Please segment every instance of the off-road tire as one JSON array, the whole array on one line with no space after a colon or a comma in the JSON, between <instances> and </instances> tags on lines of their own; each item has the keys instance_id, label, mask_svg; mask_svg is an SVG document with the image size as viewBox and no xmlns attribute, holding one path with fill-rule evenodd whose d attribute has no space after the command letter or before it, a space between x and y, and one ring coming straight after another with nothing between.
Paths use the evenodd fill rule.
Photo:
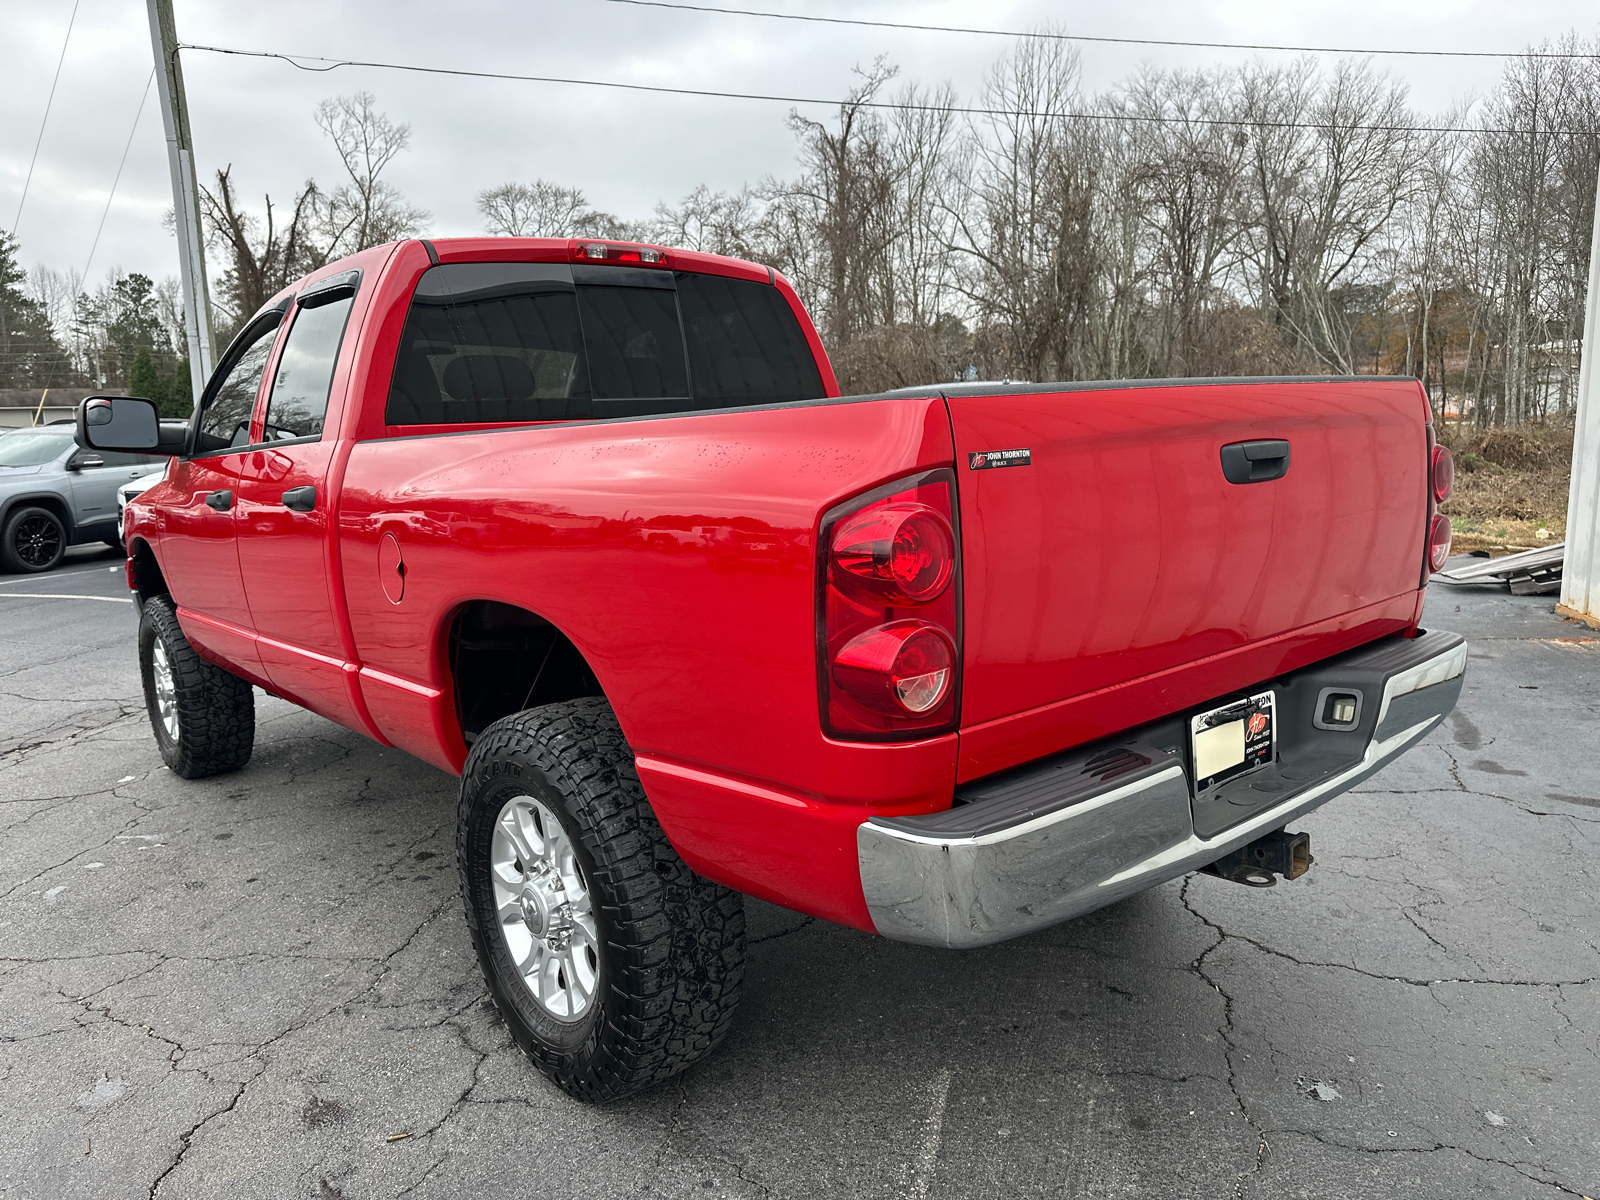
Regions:
<instances>
[{"instance_id":1,"label":"off-road tire","mask_svg":"<svg viewBox=\"0 0 1600 1200\"><path fill-rule=\"evenodd\" d=\"M255 726L254 695L250 683L201 658L183 634L169 596L147 598L142 608L138 634L139 664L150 722L163 760L172 772L188 780L234 771L244 766L252 755ZM158 640L165 653L174 684L178 730L176 739L169 734L160 713L154 662Z\"/></svg>"},{"instance_id":2,"label":"off-road tire","mask_svg":"<svg viewBox=\"0 0 1600 1200\"><path fill-rule=\"evenodd\" d=\"M68 539L64 525L58 517L47 509L35 506L25 506L14 510L6 519L0 534L0 566L12 573L29 574L47 571L58 565L64 556Z\"/></svg>"},{"instance_id":3,"label":"off-road tire","mask_svg":"<svg viewBox=\"0 0 1600 1200\"><path fill-rule=\"evenodd\" d=\"M543 706L494 721L475 742L463 773L457 832L458 869L469 931L490 990L513 1036L530 1059L561 1089L581 1101L604 1102L647 1088L688 1068L717 1046L730 1029L742 986L745 944L743 902L739 894L696 875L670 846L644 794L630 750L610 706L601 698L586 698ZM601 952L595 1001L576 1021L560 1021L540 1006L518 972L496 914L489 867L493 830L504 803L517 796L531 796L555 814L571 840L592 900Z\"/></svg>"}]
</instances>

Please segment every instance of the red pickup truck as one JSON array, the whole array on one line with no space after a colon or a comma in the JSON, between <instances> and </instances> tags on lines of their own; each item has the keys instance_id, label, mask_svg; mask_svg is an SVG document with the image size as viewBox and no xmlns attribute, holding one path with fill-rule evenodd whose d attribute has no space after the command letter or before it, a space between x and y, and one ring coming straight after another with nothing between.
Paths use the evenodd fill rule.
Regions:
<instances>
[{"instance_id":1,"label":"red pickup truck","mask_svg":"<svg viewBox=\"0 0 1600 1200\"><path fill-rule=\"evenodd\" d=\"M1366 378L947 385L844 398L795 290L769 267L685 251L597 241L470 239L379 246L309 275L254 315L227 350L186 431L163 429L148 401L97 396L79 407L84 447L172 455L167 478L128 506L128 580L140 600L139 656L155 737L167 766L186 778L241 768L253 750L253 685L461 776L457 859L468 922L489 987L520 1045L569 1094L605 1100L663 1080L703 1055L726 1034L741 989L744 893L889 938L935 946L976 947L1045 927L1197 869L1258 886L1305 871L1309 847L1285 825L1364 779L1440 722L1459 696L1467 653L1460 636L1418 629L1425 581L1448 553L1450 465L1415 380Z\"/></svg>"}]
</instances>

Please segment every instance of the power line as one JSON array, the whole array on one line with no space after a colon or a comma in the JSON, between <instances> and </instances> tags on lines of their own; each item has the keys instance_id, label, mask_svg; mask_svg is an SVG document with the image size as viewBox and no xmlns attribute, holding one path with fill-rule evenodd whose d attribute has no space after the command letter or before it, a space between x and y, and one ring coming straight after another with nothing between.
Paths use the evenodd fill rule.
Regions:
<instances>
[{"instance_id":1,"label":"power line","mask_svg":"<svg viewBox=\"0 0 1600 1200\"><path fill-rule=\"evenodd\" d=\"M89 270L118 186L122 172L144 108L155 76L155 68L152 68L137 111L102 214L81 279L79 293L87 285Z\"/></svg>"},{"instance_id":2,"label":"power line","mask_svg":"<svg viewBox=\"0 0 1600 1200\"><path fill-rule=\"evenodd\" d=\"M964 27L787 13L673 2L669 0L607 0L612 3L654 8L851 26L1017 38L1028 37L1060 41L1190 48L1300 52L1304 53L1482 58L1599 59L1600 54L1535 51L1470 51L1411 49L1334 47L1172 40L1068 34L1051 31L1021 31L976 27Z\"/></svg>"},{"instance_id":3,"label":"power line","mask_svg":"<svg viewBox=\"0 0 1600 1200\"><path fill-rule=\"evenodd\" d=\"M15 236L23 209L42 142L43 135L53 103L53 98L56 90L79 4L82 0L75 0L50 91L48 95L47 102L30 165L11 231Z\"/></svg>"},{"instance_id":4,"label":"power line","mask_svg":"<svg viewBox=\"0 0 1600 1200\"><path fill-rule=\"evenodd\" d=\"M1409 132L1477 134L1526 134L1535 132L1558 135L1579 134L1586 131L1555 129L1534 130L1503 128L1404 124L1388 125L1277 121L1254 118L1175 118L1157 115L1084 111L1061 111L1007 110L980 106L944 105L888 100L863 100L853 102L856 107L898 111L947 113L962 115L1215 126L1228 128L1345 130L1371 132ZM343 67L382 69L433 75L604 88L647 93L818 106L839 107L843 102L833 99L670 87L616 81L492 72L377 61L344 59L183 43L177 49L278 60L307 72L327 73Z\"/></svg>"}]
</instances>

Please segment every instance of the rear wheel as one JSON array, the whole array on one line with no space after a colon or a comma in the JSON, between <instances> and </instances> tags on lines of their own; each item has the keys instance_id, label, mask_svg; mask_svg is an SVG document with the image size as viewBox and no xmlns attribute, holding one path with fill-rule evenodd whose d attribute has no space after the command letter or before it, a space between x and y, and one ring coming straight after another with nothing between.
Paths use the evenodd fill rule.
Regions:
<instances>
[{"instance_id":1,"label":"rear wheel","mask_svg":"<svg viewBox=\"0 0 1600 1200\"><path fill-rule=\"evenodd\" d=\"M743 897L696 875L672 849L648 805L620 728L606 701L588 697L508 716L488 727L474 745L464 770L457 834L458 862L469 930L491 992L515 1039L536 1065L563 1090L581 1100L604 1101L636 1092L681 1072L712 1050L727 1033L740 995L744 954Z\"/></svg>"},{"instance_id":2,"label":"rear wheel","mask_svg":"<svg viewBox=\"0 0 1600 1200\"><path fill-rule=\"evenodd\" d=\"M11 514L0 532L0 564L10 571L21 573L35 573L48 570L56 566L64 555L67 540L63 522L53 513L41 507L23 507Z\"/></svg>"},{"instance_id":3,"label":"rear wheel","mask_svg":"<svg viewBox=\"0 0 1600 1200\"><path fill-rule=\"evenodd\" d=\"M253 751L254 721L253 691L249 683L200 658L182 631L169 597L157 596L144 601L138 633L139 660L149 716L163 761L176 775L192 779L232 771L246 765Z\"/></svg>"}]
</instances>

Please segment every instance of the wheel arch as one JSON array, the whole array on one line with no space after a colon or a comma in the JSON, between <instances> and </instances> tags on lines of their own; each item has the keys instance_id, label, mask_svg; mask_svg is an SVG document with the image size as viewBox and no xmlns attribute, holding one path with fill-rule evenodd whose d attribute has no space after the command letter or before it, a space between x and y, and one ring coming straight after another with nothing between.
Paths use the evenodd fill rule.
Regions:
<instances>
[{"instance_id":1,"label":"wheel arch","mask_svg":"<svg viewBox=\"0 0 1600 1200\"><path fill-rule=\"evenodd\" d=\"M477 598L457 603L441 624L441 650L453 714L464 742L470 746L487 725L504 716L548 703L585 697L609 698L589 659L573 639L553 621L528 607L493 598Z\"/></svg>"},{"instance_id":2,"label":"wheel arch","mask_svg":"<svg viewBox=\"0 0 1600 1200\"><path fill-rule=\"evenodd\" d=\"M70 506L60 495L50 492L18 495L9 498L0 504L0 529L20 507L40 507L48 510L62 522L64 531L69 539L77 533Z\"/></svg>"},{"instance_id":3,"label":"wheel arch","mask_svg":"<svg viewBox=\"0 0 1600 1200\"><path fill-rule=\"evenodd\" d=\"M136 537L129 548L129 560L131 564L131 572L140 604L156 596L170 596L170 590L154 551L149 542L144 537Z\"/></svg>"}]
</instances>

